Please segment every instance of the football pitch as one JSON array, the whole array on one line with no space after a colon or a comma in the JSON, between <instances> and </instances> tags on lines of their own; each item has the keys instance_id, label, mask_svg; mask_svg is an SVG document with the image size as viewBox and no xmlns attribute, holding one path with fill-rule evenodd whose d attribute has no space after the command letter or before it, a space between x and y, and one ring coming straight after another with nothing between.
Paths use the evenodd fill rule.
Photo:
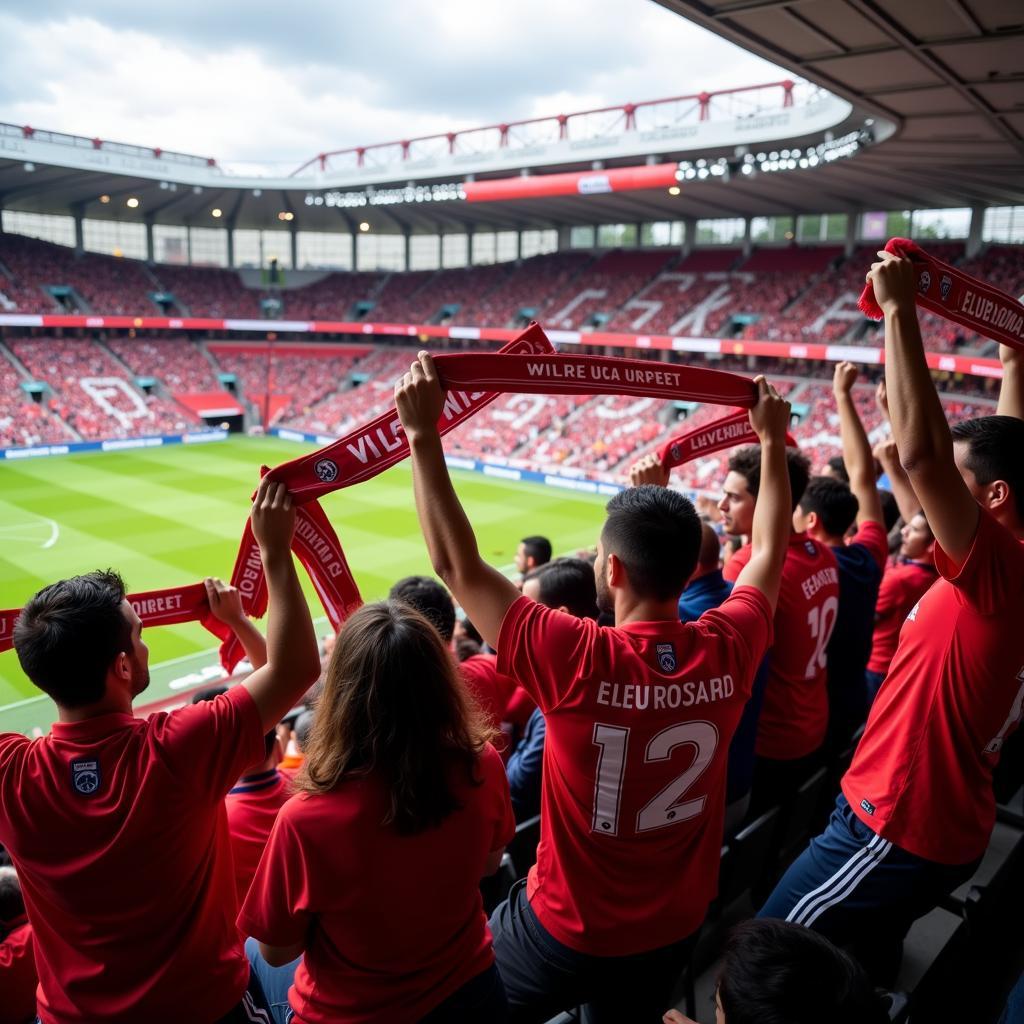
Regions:
<instances>
[{"instance_id":1,"label":"football pitch","mask_svg":"<svg viewBox=\"0 0 1024 1024\"><path fill-rule=\"evenodd\" d=\"M260 464L275 465L313 448L272 438L235 438L219 443L106 453L95 453L0 463L0 609L20 607L36 590L52 581L94 569L112 567L121 572L130 590L146 590L196 582L208 574L229 578ZM330 494L321 501L340 538L365 601L380 599L400 576L431 572L414 510L409 465L403 464L368 482ZM456 471L452 475L478 536L481 552L493 565L510 569L519 539L530 533L549 535L557 554L594 545L607 499ZM150 649L151 686L139 703L165 698L216 673L215 639L197 623L147 629L146 641ZM53 705L23 676L14 651L0 653L0 731L46 732L55 715ZM300 573L321 633L328 628L317 598L300 566Z\"/></svg>"}]
</instances>

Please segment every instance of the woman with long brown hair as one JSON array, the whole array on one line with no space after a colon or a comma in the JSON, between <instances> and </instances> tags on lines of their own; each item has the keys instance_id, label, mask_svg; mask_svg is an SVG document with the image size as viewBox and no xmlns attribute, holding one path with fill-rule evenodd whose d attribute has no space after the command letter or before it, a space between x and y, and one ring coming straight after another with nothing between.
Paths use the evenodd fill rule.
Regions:
<instances>
[{"instance_id":1,"label":"woman with long brown hair","mask_svg":"<svg viewBox=\"0 0 1024 1024\"><path fill-rule=\"evenodd\" d=\"M296 787L300 791L283 806L239 918L240 929L257 939L263 959L272 966L285 965L302 954L288 997L295 1024L504 1020L507 1009L479 891L480 878L495 871L515 827L503 765L436 629L408 604L390 601L364 606L342 628L328 668Z\"/></svg>"}]
</instances>

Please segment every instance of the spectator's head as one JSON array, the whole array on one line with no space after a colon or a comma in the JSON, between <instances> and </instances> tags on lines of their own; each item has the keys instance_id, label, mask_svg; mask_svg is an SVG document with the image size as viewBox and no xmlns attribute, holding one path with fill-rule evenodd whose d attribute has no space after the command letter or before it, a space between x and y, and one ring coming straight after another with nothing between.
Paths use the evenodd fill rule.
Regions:
<instances>
[{"instance_id":1,"label":"spectator's head","mask_svg":"<svg viewBox=\"0 0 1024 1024\"><path fill-rule=\"evenodd\" d=\"M919 512L911 518L909 522L904 525L901 531L902 542L898 553L903 557L916 561L929 561L932 555L934 538L926 517L923 512Z\"/></svg>"},{"instance_id":2,"label":"spectator's head","mask_svg":"<svg viewBox=\"0 0 1024 1024\"><path fill-rule=\"evenodd\" d=\"M709 522L701 521L701 541L697 565L691 577L693 579L705 576L720 569L722 562L722 552L721 539Z\"/></svg>"},{"instance_id":3,"label":"spectator's head","mask_svg":"<svg viewBox=\"0 0 1024 1024\"><path fill-rule=\"evenodd\" d=\"M124 583L119 575L110 570L93 572L54 583L35 594L24 607L14 627L14 645L22 668L31 681L65 709L83 709L99 703L109 696L134 698L149 685L148 648L141 638L142 622L126 599Z\"/></svg>"},{"instance_id":4,"label":"spectator's head","mask_svg":"<svg viewBox=\"0 0 1024 1024\"><path fill-rule=\"evenodd\" d=\"M596 619L598 614L594 567L580 558L564 557L556 559L526 574L523 583L523 595L551 608L559 609L580 618Z\"/></svg>"},{"instance_id":5,"label":"spectator's head","mask_svg":"<svg viewBox=\"0 0 1024 1024\"><path fill-rule=\"evenodd\" d=\"M844 483L849 484L849 477L843 457L839 454L830 458L827 463L822 475L831 477Z\"/></svg>"},{"instance_id":6,"label":"spectator's head","mask_svg":"<svg viewBox=\"0 0 1024 1024\"><path fill-rule=\"evenodd\" d=\"M336 641L336 635L333 631L322 635L320 646L321 657L325 658L329 658L333 652Z\"/></svg>"},{"instance_id":7,"label":"spectator's head","mask_svg":"<svg viewBox=\"0 0 1024 1024\"><path fill-rule=\"evenodd\" d=\"M815 476L810 479L793 513L793 527L798 532L805 532L815 539L825 543L839 544L856 518L859 506L858 500L846 483L829 476Z\"/></svg>"},{"instance_id":8,"label":"spectator's head","mask_svg":"<svg viewBox=\"0 0 1024 1024\"><path fill-rule=\"evenodd\" d=\"M1003 524L1015 529L1024 523L1024 421L1011 416L997 415L962 421L952 427L955 460L961 475L976 501L993 514Z\"/></svg>"},{"instance_id":9,"label":"spectator's head","mask_svg":"<svg viewBox=\"0 0 1024 1024\"><path fill-rule=\"evenodd\" d=\"M0 937L10 930L11 926L25 915L25 908L20 881L14 866L1 866L0 871Z\"/></svg>"},{"instance_id":10,"label":"spectator's head","mask_svg":"<svg viewBox=\"0 0 1024 1024\"><path fill-rule=\"evenodd\" d=\"M519 543L515 558L515 564L517 571L523 574L549 562L552 556L552 546L550 540L542 536L534 535L525 538Z\"/></svg>"},{"instance_id":11,"label":"spectator's head","mask_svg":"<svg viewBox=\"0 0 1024 1024\"><path fill-rule=\"evenodd\" d=\"M479 632L473 624L468 618L464 617L460 619L457 617L454 635L457 640L463 638L473 642L482 648L483 640Z\"/></svg>"},{"instance_id":12,"label":"spectator's head","mask_svg":"<svg viewBox=\"0 0 1024 1024\"><path fill-rule=\"evenodd\" d=\"M749 446L740 449L731 456L728 463L728 472L723 489L723 498L718 505L727 534L739 536L751 534L755 506L760 484L761 462L761 450L759 446ZM795 509L807 485L809 477L809 463L806 457L796 449L787 448L786 455L790 482L792 506Z\"/></svg>"},{"instance_id":13,"label":"spectator's head","mask_svg":"<svg viewBox=\"0 0 1024 1024\"><path fill-rule=\"evenodd\" d=\"M325 685L304 750L306 759L295 781L298 788L315 793L329 792L343 779L374 774L391 794L385 824L393 825L400 834L413 834L438 824L459 807L451 787L452 770L461 772L473 783L478 756L491 735L475 705L467 695L452 658L433 624L404 601L391 600L363 606L344 623L326 673Z\"/></svg>"},{"instance_id":14,"label":"spectator's head","mask_svg":"<svg viewBox=\"0 0 1024 1024\"><path fill-rule=\"evenodd\" d=\"M191 705L214 700L216 697L228 692L228 687L222 684L218 684L200 689L193 694L190 700Z\"/></svg>"},{"instance_id":15,"label":"spectator's head","mask_svg":"<svg viewBox=\"0 0 1024 1024\"><path fill-rule=\"evenodd\" d=\"M432 578L423 576L410 576L400 580L392 586L388 596L391 601L402 601L417 611L431 622L446 643L450 642L453 636L456 618L454 602L445 587Z\"/></svg>"},{"instance_id":16,"label":"spectator's head","mask_svg":"<svg viewBox=\"0 0 1024 1024\"><path fill-rule=\"evenodd\" d=\"M600 537L595 572L598 608L603 612L613 612L618 593L632 601L664 602L677 601L697 562L701 541L700 520L692 503L676 491L652 484L624 489L607 503L607 518Z\"/></svg>"},{"instance_id":17,"label":"spectator's head","mask_svg":"<svg viewBox=\"0 0 1024 1024\"><path fill-rule=\"evenodd\" d=\"M878 493L882 508L884 526L887 533L891 532L896 524L900 517L900 513L896 499L893 493L887 489L883 488L879 488Z\"/></svg>"},{"instance_id":18,"label":"spectator's head","mask_svg":"<svg viewBox=\"0 0 1024 1024\"><path fill-rule=\"evenodd\" d=\"M738 925L731 934L718 972L718 1024L881 1024L889 1018L866 973L852 958L816 932L801 926L772 919L753 919Z\"/></svg>"},{"instance_id":19,"label":"spectator's head","mask_svg":"<svg viewBox=\"0 0 1024 1024\"><path fill-rule=\"evenodd\" d=\"M295 721L292 733L292 738L300 753L305 754L306 746L307 745L314 721L314 714L313 710L305 710L298 715Z\"/></svg>"}]
</instances>

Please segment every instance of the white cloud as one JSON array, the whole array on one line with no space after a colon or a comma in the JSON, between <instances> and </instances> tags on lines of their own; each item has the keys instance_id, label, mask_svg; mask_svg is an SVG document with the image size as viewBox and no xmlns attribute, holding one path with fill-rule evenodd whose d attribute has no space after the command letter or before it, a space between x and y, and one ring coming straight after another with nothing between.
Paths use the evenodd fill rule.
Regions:
<instances>
[{"instance_id":1,"label":"white cloud","mask_svg":"<svg viewBox=\"0 0 1024 1024\"><path fill-rule=\"evenodd\" d=\"M236 4L205 4L207 18L189 18L188 3L120 6L113 0L91 4L92 16L84 17L56 2L0 15L0 38L5 39L5 74L0 86L0 118L11 122L212 156L222 161L258 161L288 169L318 151L509 120L783 78L781 71L645 0L621 0L602 6L583 0L444 0L386 0L375 5L299 3L287 7L287 33L276 20L282 9L247 8L236 34L222 30L240 10ZM177 14L174 22L159 22L167 8Z\"/></svg>"}]
</instances>

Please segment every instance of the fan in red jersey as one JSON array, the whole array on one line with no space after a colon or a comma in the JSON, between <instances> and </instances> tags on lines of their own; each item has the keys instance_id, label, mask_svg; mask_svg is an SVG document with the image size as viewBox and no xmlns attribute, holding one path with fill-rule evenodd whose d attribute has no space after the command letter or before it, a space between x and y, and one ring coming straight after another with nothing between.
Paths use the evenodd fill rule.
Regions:
<instances>
[{"instance_id":1,"label":"fan in red jersey","mask_svg":"<svg viewBox=\"0 0 1024 1024\"><path fill-rule=\"evenodd\" d=\"M664 487L633 487L610 500L594 570L599 607L614 614L616 626L610 628L534 603L481 558L473 531L452 487L436 425L443 401L436 368L425 352L396 386L396 403L410 444L417 510L433 566L488 643L498 650L498 668L516 678L537 702L547 721L542 789L542 830L535 868L491 916L497 962L514 1016L532 1019L587 1002L606 1020L658 1021L681 963L716 891L724 809L727 749L771 634L771 622L792 511L784 456L789 407L762 378L750 422L762 440L765 463L762 500L752 526L754 551L729 600L694 623L679 622L678 599L697 562L701 523L690 501Z\"/></svg>"},{"instance_id":2,"label":"fan in red jersey","mask_svg":"<svg viewBox=\"0 0 1024 1024\"><path fill-rule=\"evenodd\" d=\"M1024 610L1024 374L1019 353L1003 350L1005 372L997 415L958 423L950 432L928 368L915 309L916 280L911 261L885 253L867 275L885 315L885 365L889 410L900 458L935 536L935 564L940 577L908 614L884 685L876 698L828 827L790 867L761 911L762 916L779 917L817 929L840 944L852 946L880 984L891 980L898 966L901 941L912 922L972 875L987 845L996 816L991 776L1007 737L1018 726L1024 705L1024 639L1019 628Z\"/></svg>"},{"instance_id":3,"label":"fan in red jersey","mask_svg":"<svg viewBox=\"0 0 1024 1024\"><path fill-rule=\"evenodd\" d=\"M839 589L836 559L828 546L791 527L774 623L774 644L767 659L768 674L756 737L751 813L757 814L789 796L821 760L828 722L827 648L837 616ZM728 535L749 536L759 497L761 474L761 450L749 446L732 454L719 508ZM808 460L796 450L786 452L794 511L808 482ZM735 580L752 555L749 543L734 554L722 573L727 580Z\"/></svg>"}]
</instances>

